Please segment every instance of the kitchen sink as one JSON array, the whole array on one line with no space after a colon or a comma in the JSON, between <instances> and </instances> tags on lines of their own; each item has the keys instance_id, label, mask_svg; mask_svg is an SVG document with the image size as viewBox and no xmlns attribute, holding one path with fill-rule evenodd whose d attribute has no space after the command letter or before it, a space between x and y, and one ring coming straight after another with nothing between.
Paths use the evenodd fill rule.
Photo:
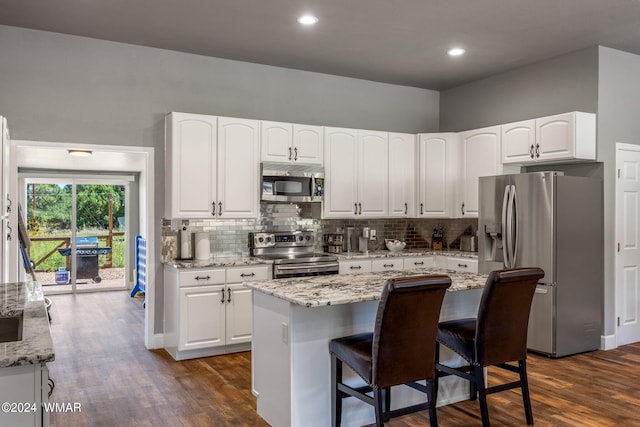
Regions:
<instances>
[{"instance_id":1,"label":"kitchen sink","mask_svg":"<svg viewBox=\"0 0 640 427\"><path fill-rule=\"evenodd\" d=\"M19 315L14 316L0 317L0 343L3 343L17 341L22 341L23 319L23 314L21 311Z\"/></svg>"}]
</instances>

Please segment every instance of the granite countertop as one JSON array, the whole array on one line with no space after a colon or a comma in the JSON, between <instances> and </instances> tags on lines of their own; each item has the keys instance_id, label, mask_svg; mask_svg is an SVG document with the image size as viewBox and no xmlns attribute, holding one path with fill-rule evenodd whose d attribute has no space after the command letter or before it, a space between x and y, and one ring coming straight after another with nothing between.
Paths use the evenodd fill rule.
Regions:
<instances>
[{"instance_id":1,"label":"granite countertop","mask_svg":"<svg viewBox=\"0 0 640 427\"><path fill-rule=\"evenodd\" d=\"M245 282L244 285L255 290L302 306L311 307L353 303L380 299L383 286L386 280L393 277L421 274L446 274L452 279L452 286L448 289L449 292L483 288L489 275L454 271L436 268L425 268L410 271L390 271L349 275L329 275L293 278L277 279L259 282Z\"/></svg>"},{"instance_id":2,"label":"granite countertop","mask_svg":"<svg viewBox=\"0 0 640 427\"><path fill-rule=\"evenodd\" d=\"M370 251L366 254L361 252L357 252L333 254L337 256L339 260L382 258L393 257L406 257L429 256L439 255L453 257L460 257L474 259L478 258L478 252L435 250L426 248L424 249L406 249L398 252L394 252L387 250L382 250Z\"/></svg>"},{"instance_id":3,"label":"granite countertop","mask_svg":"<svg viewBox=\"0 0 640 427\"><path fill-rule=\"evenodd\" d=\"M6 283L0 284L2 290L0 296L0 316L4 317L13 316L23 311L23 323L22 340L4 343L0 343L0 368L42 363L54 361L55 357L49 322L42 289L38 282L28 282Z\"/></svg>"},{"instance_id":4,"label":"granite countertop","mask_svg":"<svg viewBox=\"0 0 640 427\"><path fill-rule=\"evenodd\" d=\"M272 264L274 261L248 256L238 256L232 257L213 257L206 260L182 260L174 259L164 264L178 268L196 268L219 267L243 266L265 264Z\"/></svg>"}]
</instances>

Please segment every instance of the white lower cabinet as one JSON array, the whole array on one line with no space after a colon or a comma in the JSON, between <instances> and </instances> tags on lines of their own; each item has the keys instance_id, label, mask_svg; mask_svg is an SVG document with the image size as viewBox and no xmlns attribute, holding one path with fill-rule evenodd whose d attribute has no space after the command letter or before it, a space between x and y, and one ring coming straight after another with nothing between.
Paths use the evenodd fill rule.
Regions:
<instances>
[{"instance_id":1,"label":"white lower cabinet","mask_svg":"<svg viewBox=\"0 0 640 427\"><path fill-rule=\"evenodd\" d=\"M0 416L0 425L16 427L45 427L49 425L49 413L43 409L42 403L48 403L49 379L47 364L41 364L25 365L12 367L0 368L0 401L17 405L16 407L9 406Z\"/></svg>"},{"instance_id":2,"label":"white lower cabinet","mask_svg":"<svg viewBox=\"0 0 640 427\"><path fill-rule=\"evenodd\" d=\"M446 263L447 269L465 272L478 273L478 260L474 259L459 257L446 257Z\"/></svg>"},{"instance_id":3,"label":"white lower cabinet","mask_svg":"<svg viewBox=\"0 0 640 427\"><path fill-rule=\"evenodd\" d=\"M348 260L344 261L339 259L339 274L349 274L368 273L372 271L372 261L369 259L363 259L359 260Z\"/></svg>"},{"instance_id":4,"label":"white lower cabinet","mask_svg":"<svg viewBox=\"0 0 640 427\"><path fill-rule=\"evenodd\" d=\"M239 267L190 269L179 269L165 265L165 349L177 360L249 350L252 331L252 290L243 286L242 282L246 280L266 280L271 277L269 265Z\"/></svg>"},{"instance_id":5,"label":"white lower cabinet","mask_svg":"<svg viewBox=\"0 0 640 427\"><path fill-rule=\"evenodd\" d=\"M371 272L392 271L404 270L404 263L402 257L388 257L390 258L374 259L371 262Z\"/></svg>"},{"instance_id":6,"label":"white lower cabinet","mask_svg":"<svg viewBox=\"0 0 640 427\"><path fill-rule=\"evenodd\" d=\"M409 270L423 268L434 267L434 256L424 256L422 257L407 257L403 259L403 270Z\"/></svg>"}]
</instances>

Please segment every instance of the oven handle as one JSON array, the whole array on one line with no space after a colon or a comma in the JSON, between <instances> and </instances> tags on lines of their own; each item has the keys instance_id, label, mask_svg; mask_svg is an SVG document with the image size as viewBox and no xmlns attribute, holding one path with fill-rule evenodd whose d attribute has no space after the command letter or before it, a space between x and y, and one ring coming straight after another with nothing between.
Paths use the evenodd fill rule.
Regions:
<instances>
[{"instance_id":1,"label":"oven handle","mask_svg":"<svg viewBox=\"0 0 640 427\"><path fill-rule=\"evenodd\" d=\"M316 268L339 267L338 263L313 264L300 263L301 264L297 264L294 266L282 266L278 265L276 268L279 270L295 270L303 268Z\"/></svg>"}]
</instances>

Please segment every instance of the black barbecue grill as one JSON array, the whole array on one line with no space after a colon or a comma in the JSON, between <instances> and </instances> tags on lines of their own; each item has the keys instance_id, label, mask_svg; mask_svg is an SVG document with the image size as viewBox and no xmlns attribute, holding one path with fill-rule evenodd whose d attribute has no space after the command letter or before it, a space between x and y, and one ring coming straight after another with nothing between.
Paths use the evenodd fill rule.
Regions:
<instances>
[{"instance_id":1,"label":"black barbecue grill","mask_svg":"<svg viewBox=\"0 0 640 427\"><path fill-rule=\"evenodd\" d=\"M98 247L98 237L82 237L76 239L76 256L77 266L76 275L77 279L89 279L98 284L101 280L99 274L99 268L98 255L105 255L111 253L111 247ZM59 248L58 251L63 256L71 256L71 247L67 248Z\"/></svg>"}]
</instances>

